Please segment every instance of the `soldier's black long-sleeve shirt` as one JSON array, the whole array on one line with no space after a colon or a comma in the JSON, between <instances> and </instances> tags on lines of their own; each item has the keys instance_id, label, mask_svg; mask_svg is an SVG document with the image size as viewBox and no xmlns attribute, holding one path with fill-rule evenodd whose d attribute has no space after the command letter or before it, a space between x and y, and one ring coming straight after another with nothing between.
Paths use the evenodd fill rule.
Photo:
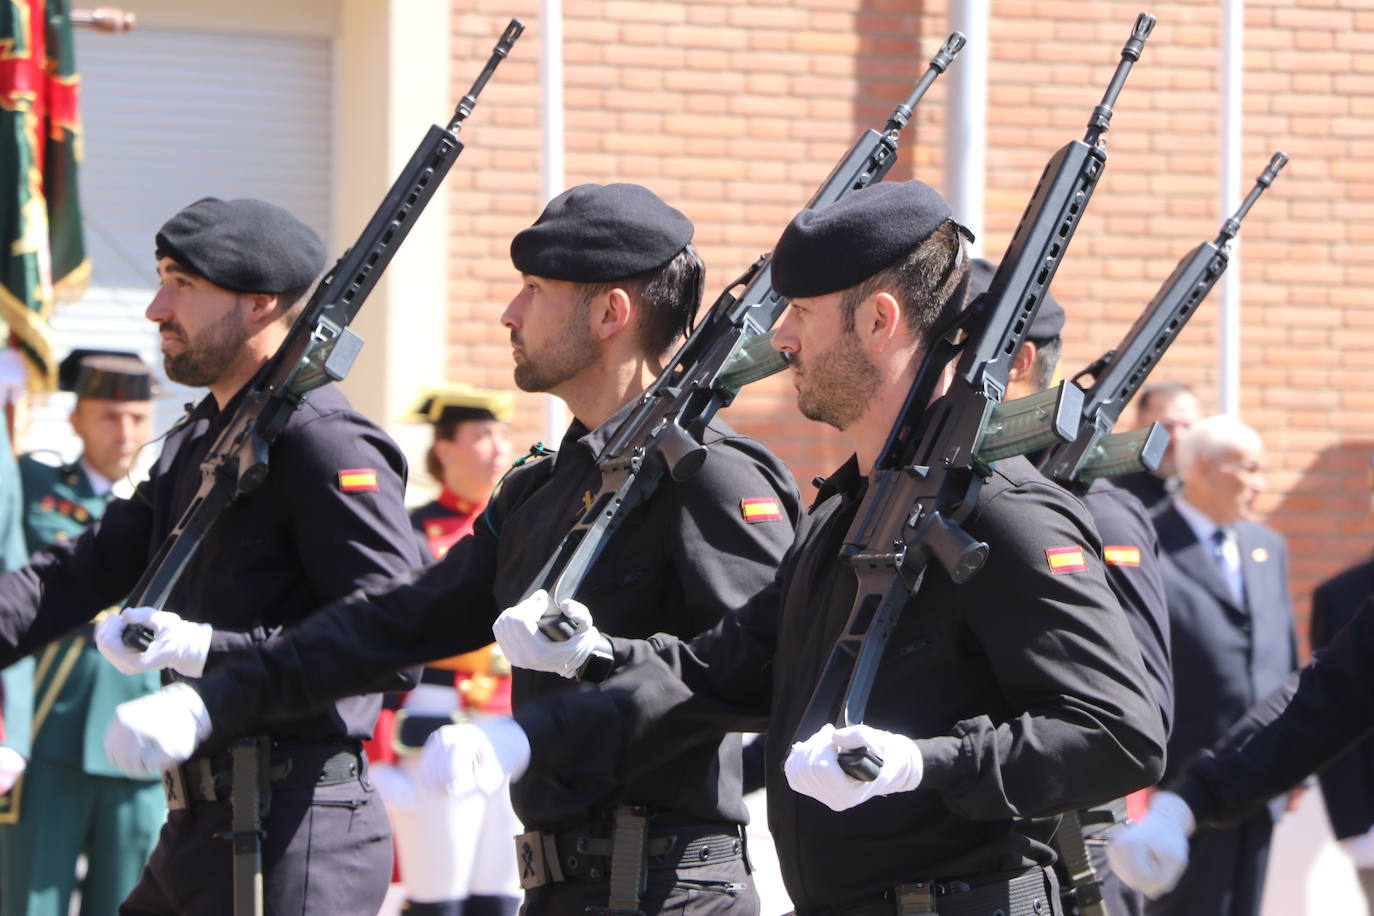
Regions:
<instances>
[{"instance_id":1,"label":"soldier's black long-sleeve shirt","mask_svg":"<svg viewBox=\"0 0 1374 916\"><path fill-rule=\"evenodd\" d=\"M560 698L516 713L531 739L534 766L560 768L570 781L621 767L632 771L689 749L708 729L768 730L769 819L789 894L800 911L854 903L903 882L991 873L1053 861L1046 839L1054 824L1022 822L1113 798L1152 783L1162 770L1164 729L1129 627L1103 576L1099 538L1080 503L1019 458L1000 462L963 527L991 548L986 566L968 584L956 585L934 566L896 625L878 671L864 722L915 739L924 757L924 780L915 791L877 798L839 814L787 787L780 770L820 672L850 612L857 580L838 550L867 485L853 460L825 483L771 589L689 645L660 634L648 640L611 639L621 671L597 693ZM1082 549L1082 569L1052 572L1056 548ZM594 721L597 741L576 743Z\"/></svg>"},{"instance_id":2,"label":"soldier's black long-sleeve shirt","mask_svg":"<svg viewBox=\"0 0 1374 916\"><path fill-rule=\"evenodd\" d=\"M474 525L473 534L456 543L439 563L333 605L261 645L227 659L198 685L216 729L239 731L269 710L269 697L316 708L381 674L414 663L470 651L491 643L493 619L520 600L601 483L594 458L629 409L628 405L592 432L575 421L555 454L511 471ZM631 512L605 547L578 594L603 631L641 636L665 630L689 637L713 626L726 612L744 605L771 582L778 564L791 543L800 503L789 471L757 442L739 436L717 419L707 430L708 457L700 471L683 483L665 478L654 495ZM625 776L608 770L572 786L558 767L542 768L536 760L511 790L515 808L527 827L554 827L604 816L620 800L704 821L748 819L740 798L738 739L715 732L671 760ZM518 710L540 696L597 689L552 675L516 670L512 705ZM742 500L774 500L778 513L746 513ZM573 731L576 746L595 746L600 739L591 729Z\"/></svg>"},{"instance_id":3,"label":"soldier's black long-sleeve shirt","mask_svg":"<svg viewBox=\"0 0 1374 916\"><path fill-rule=\"evenodd\" d=\"M1170 653L1170 625L1157 537L1153 524L1141 501L1131 492L1105 480L1097 480L1081 498L1102 539L1104 565L1109 585L1125 613L1141 654L1150 687L1161 710L1166 736L1169 732L1174 710L1174 689Z\"/></svg>"},{"instance_id":4,"label":"soldier's black long-sleeve shirt","mask_svg":"<svg viewBox=\"0 0 1374 916\"><path fill-rule=\"evenodd\" d=\"M403 502L407 465L397 445L376 426L352 410L344 396L330 384L312 392L305 405L293 415L269 451L270 471L262 487L231 504L211 527L166 602L167 609L214 627L213 648L253 645L326 603L365 585L381 583L421 562ZM131 498L112 501L103 515L77 539L37 553L28 567L0 577L0 664L7 664L90 620L97 612L125 600L191 501L201 482L200 463L242 398L241 392L221 411L208 395L169 433L159 460ZM348 697L314 711L267 696L261 702L278 707L268 734L304 740L369 737L381 700L371 695ZM201 748L207 754L223 749L227 738L249 733L223 731ZM373 679L350 693L394 685L383 679ZM213 653L205 671L214 672Z\"/></svg>"},{"instance_id":5,"label":"soldier's black long-sleeve shirt","mask_svg":"<svg viewBox=\"0 0 1374 916\"><path fill-rule=\"evenodd\" d=\"M1216 747L1196 758L1171 788L1186 800L1199 823L1226 824L1243 818L1350 749L1374 729L1374 600L1369 600L1314 660L1253 706Z\"/></svg>"}]
</instances>

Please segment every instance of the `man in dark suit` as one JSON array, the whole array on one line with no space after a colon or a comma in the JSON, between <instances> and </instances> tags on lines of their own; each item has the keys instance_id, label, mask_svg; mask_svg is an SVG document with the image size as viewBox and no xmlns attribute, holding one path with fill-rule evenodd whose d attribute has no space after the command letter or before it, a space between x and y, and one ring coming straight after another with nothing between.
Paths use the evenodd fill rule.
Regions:
<instances>
[{"instance_id":1,"label":"man in dark suit","mask_svg":"<svg viewBox=\"0 0 1374 916\"><path fill-rule=\"evenodd\" d=\"M1265 489L1263 445L1254 431L1232 417L1218 416L1196 422L1176 447L1181 490L1156 517L1170 619L1175 696L1187 699L1176 707L1163 782L1168 783L1196 753L1214 744L1248 708L1278 686L1297 665L1297 652L1289 594L1286 545L1278 533L1247 518L1257 495ZM1264 810L1231 828L1197 835L1191 864L1175 890L1150 904L1149 916L1253 916L1258 913L1273 822L1283 811L1281 798L1277 810Z\"/></svg>"},{"instance_id":2,"label":"man in dark suit","mask_svg":"<svg viewBox=\"0 0 1374 916\"><path fill-rule=\"evenodd\" d=\"M1175 453L1176 444L1200 417L1200 405L1196 396L1188 386L1175 382L1162 382L1144 387L1136 400L1136 417L1134 428L1148 427L1157 421L1170 435L1170 440L1157 468L1153 471L1144 470L1114 478L1113 483L1135 495L1150 512L1157 512L1166 506L1172 493L1177 471Z\"/></svg>"},{"instance_id":3,"label":"man in dark suit","mask_svg":"<svg viewBox=\"0 0 1374 916\"><path fill-rule=\"evenodd\" d=\"M1366 899L1374 908L1374 766L1374 738L1368 738L1319 773L1323 797L1333 832L1356 866ZM1327 647L1374 592L1374 559L1368 559L1320 584L1313 593L1311 624L1311 644L1314 652Z\"/></svg>"}]
</instances>

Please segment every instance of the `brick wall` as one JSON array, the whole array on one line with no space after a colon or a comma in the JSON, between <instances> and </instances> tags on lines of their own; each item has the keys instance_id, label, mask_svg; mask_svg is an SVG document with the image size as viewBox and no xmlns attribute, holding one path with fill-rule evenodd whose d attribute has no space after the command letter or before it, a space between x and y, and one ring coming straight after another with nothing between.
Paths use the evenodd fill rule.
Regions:
<instances>
[{"instance_id":1,"label":"brick wall","mask_svg":"<svg viewBox=\"0 0 1374 916\"><path fill-rule=\"evenodd\" d=\"M693 218L713 296L764 250L862 129L879 126L912 86L946 33L943 3L933 0L682 0L565 0L566 182L626 180L647 184ZM1247 184L1277 148L1293 159L1243 229L1242 416L1264 434L1274 467L1262 515L1292 539L1295 596L1304 612L1312 584L1368 551L1367 457L1374 452L1374 374L1365 355L1374 343L1374 310L1364 306L1374 269L1374 60L1373 0L1248 0L1244 169ZM1064 367L1073 371L1117 341L1184 252L1217 232L1219 3L1198 0L1151 4L1160 22L1118 103L1110 138L1111 163L1055 284L1055 295L1069 311ZM487 90L464 135L470 146L450 181L453 222L448 338L450 378L508 386L510 349L497 317L517 285L507 257L509 239L541 209L537 1L455 0L452 19L455 97L464 91L509 15L524 19L528 32ZM992 0L986 250L993 259L1001 252L1046 159L1058 146L1082 134L1140 6L1115 0ZM836 435L796 415L788 381L776 379L748 388L727 415L733 424L768 441L804 483L845 457ZM1153 377L1188 381L1216 405L1216 295L1195 318ZM937 82L906 133L901 160L888 178L921 177L940 187L945 92ZM522 397L521 439L537 437L542 400Z\"/></svg>"}]
</instances>

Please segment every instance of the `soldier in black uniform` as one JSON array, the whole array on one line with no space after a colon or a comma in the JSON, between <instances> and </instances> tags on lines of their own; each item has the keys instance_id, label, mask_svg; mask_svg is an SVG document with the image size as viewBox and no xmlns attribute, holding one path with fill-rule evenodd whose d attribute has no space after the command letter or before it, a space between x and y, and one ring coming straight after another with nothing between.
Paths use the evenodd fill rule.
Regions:
<instances>
[{"instance_id":1,"label":"soldier in black uniform","mask_svg":"<svg viewBox=\"0 0 1374 916\"><path fill-rule=\"evenodd\" d=\"M1199 826L1222 828L1256 814L1275 797L1295 787L1307 777L1347 753L1374 729L1374 600L1368 600L1325 649L1317 653L1311 664L1290 676L1281 686L1253 706L1212 750L1201 753L1166 790L1154 794L1149 814L1142 822L1116 835L1108 849L1112 865L1122 879L1154 898L1170 892L1182 876L1189 861L1189 839Z\"/></svg>"},{"instance_id":2,"label":"soldier in black uniform","mask_svg":"<svg viewBox=\"0 0 1374 916\"><path fill-rule=\"evenodd\" d=\"M943 200L921 182L879 184L794 218L773 252L774 284L793 301L773 343L790 354L801 412L841 429L857 453L824 483L772 588L690 645L659 634L650 640L609 639L614 662L627 669L595 693L580 694L516 714L538 763L561 766L570 781L623 767L631 771L684 749L683 723L768 730L769 819L788 891L800 914L1000 913L1011 916L1058 912L1048 841L1056 814L1151 784L1162 768L1163 729L1131 631L1103 576L1100 541L1081 504L1018 458L998 462L964 528L991 548L987 566L967 584L956 585L936 566L897 624L877 673L863 726L823 730L788 748L819 674L852 607L856 579L838 550L864 491L867 472L896 419L939 315L964 297L965 256L960 232ZM518 607L497 622L498 637L513 665L569 667L566 643L550 643ZM837 767L839 750L866 744L885 761L875 782L854 781ZM599 722L596 742L578 741L568 723ZM591 600L592 618L602 627L602 610Z\"/></svg>"},{"instance_id":3,"label":"soldier in black uniform","mask_svg":"<svg viewBox=\"0 0 1374 916\"><path fill-rule=\"evenodd\" d=\"M614 184L577 186L552 200L534 225L516 235L510 250L523 284L501 319L511 333L517 385L527 391L550 391L566 400L576 417L555 454L526 462L509 473L468 536L433 566L335 604L245 653L235 653L197 684L204 716L216 733L241 731L270 711L268 697L316 707L402 665L473 650L491 643L493 621L501 609L518 601L601 485L594 459L697 312L703 269L691 245L692 223L642 186ZM742 856L739 740L714 732L657 766L626 773L605 772L574 786L560 769L532 761L510 788L517 813L527 828L520 862L528 913L571 913L608 905L612 819L617 805L643 806L652 815L647 838L648 875L639 910L751 913L759 906ZM792 540L799 499L786 467L760 445L714 419L704 437L710 452L699 473L682 483L665 480L653 498L630 513L593 568L580 591L615 630L646 637L657 631L696 635L765 588ZM549 674L519 672L512 689L516 710L543 696L596 690ZM485 728L510 728L508 719L481 722Z\"/></svg>"},{"instance_id":4,"label":"soldier in black uniform","mask_svg":"<svg viewBox=\"0 0 1374 916\"><path fill-rule=\"evenodd\" d=\"M1174 692L1170 663L1169 620L1156 535L1148 514L1136 496L1104 479L1098 479L1080 496L1103 541L1102 558L1109 585L1122 606L1141 653L1151 690L1160 710L1167 734L1173 712ZM1118 879L1108 868L1102 832L1126 818L1125 799L1114 799L1065 817L1053 841L1059 859L1056 865L1068 912L1099 912L1089 907L1099 891L1109 916L1144 916L1144 897ZM1046 295L1027 333L1026 338L1009 373L1006 400L1032 395L1053 385L1060 356L1065 312L1053 296ZM974 259L971 271L970 299L988 289L996 268L984 259ZM1085 855L1092 872L1083 868Z\"/></svg>"},{"instance_id":5,"label":"soldier in black uniform","mask_svg":"<svg viewBox=\"0 0 1374 916\"><path fill-rule=\"evenodd\" d=\"M0 577L0 655L5 661L30 652L126 597L201 483L200 461L240 401L244 389L285 337L303 295L324 265L324 247L315 233L284 210L262 201L204 199L190 205L165 223L156 237L159 288L145 315L159 325L167 374L174 380L211 390L167 436L160 459L129 500L115 500L80 537L37 554L29 567ZM271 450L271 471L261 489L241 498L218 518L170 597L168 605L184 614L144 615L159 632L146 654L119 643L119 616L98 633L102 650L129 670L160 666L175 655L178 678L202 675L209 646L254 645L322 603L416 566L420 556L402 502L406 467L401 452L382 431L353 411L336 388L320 387L290 420ZM120 910L126 914L223 913L231 896L231 847L221 837L230 826L228 738L257 733L270 739L271 810L265 821L264 881L270 912L375 912L385 896L391 861L387 819L367 777L359 746L378 715L378 697L354 696L314 710L264 697L274 720L249 732L220 732L200 746L200 756L164 775L171 811L143 877ZM163 716L156 692L120 708L116 716ZM126 769L139 748L106 743L112 760Z\"/></svg>"}]
</instances>

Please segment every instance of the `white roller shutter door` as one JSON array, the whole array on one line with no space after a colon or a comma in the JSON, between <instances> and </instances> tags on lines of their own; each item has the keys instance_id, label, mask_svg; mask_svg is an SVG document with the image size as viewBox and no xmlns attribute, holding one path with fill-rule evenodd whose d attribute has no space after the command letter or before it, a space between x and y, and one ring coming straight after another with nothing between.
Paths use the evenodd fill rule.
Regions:
<instances>
[{"instance_id":1,"label":"white roller shutter door","mask_svg":"<svg viewBox=\"0 0 1374 916\"><path fill-rule=\"evenodd\" d=\"M152 241L157 228L175 211L201 197L259 197L284 206L321 233L334 257L327 230L331 223L332 121L332 55L328 39L138 28L132 33L113 36L77 31L77 61L82 80L81 113L85 135L85 157L80 177L88 254L92 261L92 283L84 299L61 309L52 321L61 355L77 346L135 350L156 368L163 392L158 401L157 428L161 433L181 414L181 404L204 393L169 384L162 375L156 328L142 316L156 286ZM58 450L69 460L80 449L66 422L72 396L59 393L36 405L26 445Z\"/></svg>"}]
</instances>

